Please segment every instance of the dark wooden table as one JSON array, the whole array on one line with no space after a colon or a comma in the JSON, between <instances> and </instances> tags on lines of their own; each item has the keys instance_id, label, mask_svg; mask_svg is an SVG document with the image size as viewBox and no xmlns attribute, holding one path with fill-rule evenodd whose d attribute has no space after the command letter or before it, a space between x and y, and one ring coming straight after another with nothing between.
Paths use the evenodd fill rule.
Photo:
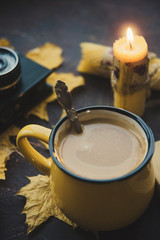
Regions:
<instances>
[{"instance_id":1,"label":"dark wooden table","mask_svg":"<svg viewBox=\"0 0 160 240\"><path fill-rule=\"evenodd\" d=\"M1 1L0 8L0 37L4 37L8 38L18 51L24 54L29 50L38 46L42 45L47 41L53 42L63 48L64 63L56 72L71 72L78 74L76 70L81 55L79 45L83 41L88 41L106 45L110 45L122 35L122 30L129 25L134 25L145 38L148 43L150 51L153 51L160 55L160 19L159 15L160 3L155 0L150 1L140 0L121 1L89 0L34 0L30 1L24 0L16 0L12 1ZM20 215L25 203L25 199L14 195L20 188L28 183L26 176L34 176L39 173L28 161L14 152L7 164L6 181L0 181L0 240L23 240L27 239L36 240L64 240L68 239L81 240L94 240L95 236L92 234L79 229L74 230L69 226L53 217L49 218L47 222L43 224L28 237L26 235L25 215ZM125 239L136 240L159 240L160 236L160 199L157 192L156 192L149 207L143 216L133 224L121 230L109 232L101 232L99 235L100 240L108 239L111 240ZM79 108L90 105L113 105L113 100L112 91L109 80L91 76L85 76L85 86L73 92L74 107ZM155 135L156 140L160 139L160 101L158 100L160 93L153 92L151 98L148 100L143 118L153 131ZM50 127L58 121L61 113L61 109L56 102L47 105L50 118L49 124L37 118L22 119L20 123L22 126L29 123L36 123ZM152 104L157 99L156 104Z\"/></svg>"}]
</instances>

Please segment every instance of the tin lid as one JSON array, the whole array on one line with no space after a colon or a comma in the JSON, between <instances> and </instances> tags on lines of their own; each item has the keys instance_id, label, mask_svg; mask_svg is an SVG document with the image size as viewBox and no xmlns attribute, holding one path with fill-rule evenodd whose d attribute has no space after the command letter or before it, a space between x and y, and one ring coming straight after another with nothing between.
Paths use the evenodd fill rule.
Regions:
<instances>
[{"instance_id":1,"label":"tin lid","mask_svg":"<svg viewBox=\"0 0 160 240\"><path fill-rule=\"evenodd\" d=\"M3 91L8 89L16 85L19 81L21 77L21 72L19 58L16 52L9 48L5 47L0 47L0 91Z\"/></svg>"}]
</instances>

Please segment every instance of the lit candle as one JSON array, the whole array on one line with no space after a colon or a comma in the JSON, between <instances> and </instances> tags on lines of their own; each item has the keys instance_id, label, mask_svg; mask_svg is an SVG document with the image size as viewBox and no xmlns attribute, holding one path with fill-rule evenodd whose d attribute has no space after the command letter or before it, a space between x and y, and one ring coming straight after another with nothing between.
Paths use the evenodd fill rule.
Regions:
<instances>
[{"instance_id":1,"label":"lit candle","mask_svg":"<svg viewBox=\"0 0 160 240\"><path fill-rule=\"evenodd\" d=\"M148 58L147 56L148 52L148 48L147 44L145 40L142 36L133 36L132 30L129 27L127 31L127 36L115 41L113 48L113 56L114 54L113 64L114 68L111 75L111 79L112 85L114 92L114 106L122 108L132 112L142 117L144 111L146 95L148 87Z\"/></svg>"},{"instance_id":2,"label":"lit candle","mask_svg":"<svg viewBox=\"0 0 160 240\"><path fill-rule=\"evenodd\" d=\"M116 40L113 46L113 52L115 57L119 60L123 62L135 62L139 61L144 58L145 58L148 52L148 48L147 44L145 40L142 36L134 36L133 38L133 34L131 28L128 28L127 33L127 37L124 37L118 40Z\"/></svg>"}]
</instances>

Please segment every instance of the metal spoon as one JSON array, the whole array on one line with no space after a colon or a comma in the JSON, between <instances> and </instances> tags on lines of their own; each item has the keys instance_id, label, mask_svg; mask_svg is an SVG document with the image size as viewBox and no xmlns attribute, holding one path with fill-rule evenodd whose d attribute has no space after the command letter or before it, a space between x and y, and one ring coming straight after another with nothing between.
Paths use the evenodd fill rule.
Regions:
<instances>
[{"instance_id":1,"label":"metal spoon","mask_svg":"<svg viewBox=\"0 0 160 240\"><path fill-rule=\"evenodd\" d=\"M57 97L57 99L60 105L64 108L69 119L72 125L77 133L82 133L83 131L81 123L79 121L77 113L73 106L72 99L70 92L69 93L67 85L63 82L64 81L59 80L58 80L55 85L55 90Z\"/></svg>"}]
</instances>

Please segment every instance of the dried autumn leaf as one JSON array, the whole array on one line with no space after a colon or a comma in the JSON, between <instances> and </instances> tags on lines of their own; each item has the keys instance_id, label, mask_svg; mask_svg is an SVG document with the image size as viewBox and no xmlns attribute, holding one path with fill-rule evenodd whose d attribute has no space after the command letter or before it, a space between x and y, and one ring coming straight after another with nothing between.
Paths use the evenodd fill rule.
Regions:
<instances>
[{"instance_id":1,"label":"dried autumn leaf","mask_svg":"<svg viewBox=\"0 0 160 240\"><path fill-rule=\"evenodd\" d=\"M151 89L159 91L160 89L160 59L158 58L154 58L150 60L149 65L149 74L151 79L150 83Z\"/></svg>"},{"instance_id":2,"label":"dried autumn leaf","mask_svg":"<svg viewBox=\"0 0 160 240\"><path fill-rule=\"evenodd\" d=\"M54 44L50 43L46 43L42 46L31 50L26 54L27 57L36 62L47 68L51 69L56 68L61 65L63 61L62 54L62 49ZM37 116L38 117L47 121L49 121L49 119L48 114L46 110L46 106L47 104L45 100L40 104L38 105L29 112L28 111L27 116L31 115L32 114Z\"/></svg>"},{"instance_id":3,"label":"dried autumn leaf","mask_svg":"<svg viewBox=\"0 0 160 240\"><path fill-rule=\"evenodd\" d=\"M84 78L81 76L75 76L74 74L70 73L53 73L47 78L47 82L53 86L54 87L57 80L59 79L66 83L67 86L69 91L71 92L72 90L76 88L84 85L85 83ZM46 99L47 103L54 101L56 98L57 100L56 94L54 91L52 95L51 95Z\"/></svg>"},{"instance_id":4,"label":"dried autumn leaf","mask_svg":"<svg viewBox=\"0 0 160 240\"><path fill-rule=\"evenodd\" d=\"M54 87L57 80L60 79L66 83L68 87L69 91L71 91L76 88L85 84L84 78L81 76L76 76L71 73L53 73L47 78L47 82L53 86L51 87ZM31 115L35 115L44 120L49 121L48 113L47 112L46 108L48 103L53 101L57 99L56 94L53 90L53 94L46 98L45 100L30 111L28 112L27 116L33 114Z\"/></svg>"},{"instance_id":5,"label":"dried autumn leaf","mask_svg":"<svg viewBox=\"0 0 160 240\"><path fill-rule=\"evenodd\" d=\"M0 46L2 47L6 47L13 48L13 46L11 46L10 41L9 43L8 39L4 38L0 38Z\"/></svg>"},{"instance_id":6,"label":"dried autumn leaf","mask_svg":"<svg viewBox=\"0 0 160 240\"><path fill-rule=\"evenodd\" d=\"M44 45L31 50L26 54L27 57L36 62L47 68L52 69L56 68L61 65L62 61L63 63L62 52L63 50L58 46L54 44L48 42L44 44Z\"/></svg>"},{"instance_id":7,"label":"dried autumn leaf","mask_svg":"<svg viewBox=\"0 0 160 240\"><path fill-rule=\"evenodd\" d=\"M50 216L53 216L61 220L74 227L77 226L69 220L61 211L57 206L54 200L51 195L50 182L50 180L48 176L38 175L33 177L29 177L30 183L25 186L22 188L20 190L17 194L18 195L22 195L26 197L26 204L23 211L21 212L26 214L26 223L28 224L28 228L27 233L29 233L42 223L46 221Z\"/></svg>"},{"instance_id":8,"label":"dried autumn leaf","mask_svg":"<svg viewBox=\"0 0 160 240\"><path fill-rule=\"evenodd\" d=\"M149 60L156 58L157 58L157 54L153 52L148 52L148 56Z\"/></svg>"},{"instance_id":9,"label":"dried autumn leaf","mask_svg":"<svg viewBox=\"0 0 160 240\"><path fill-rule=\"evenodd\" d=\"M0 179L5 179L6 163L9 159L10 154L15 151L17 150L16 146L12 144L10 140L10 136L16 136L19 130L20 129L15 126L12 126L9 128L4 132L0 134Z\"/></svg>"}]
</instances>

